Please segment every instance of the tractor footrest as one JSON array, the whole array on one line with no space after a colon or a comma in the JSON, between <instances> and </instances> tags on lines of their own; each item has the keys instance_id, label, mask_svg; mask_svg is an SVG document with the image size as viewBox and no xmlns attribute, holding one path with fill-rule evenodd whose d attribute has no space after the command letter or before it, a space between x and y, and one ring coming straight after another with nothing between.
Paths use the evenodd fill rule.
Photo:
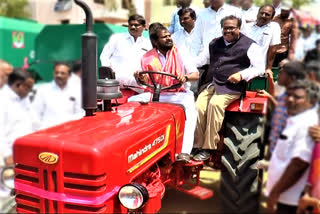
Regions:
<instances>
[{"instance_id":1,"label":"tractor footrest","mask_svg":"<svg viewBox=\"0 0 320 214\"><path fill-rule=\"evenodd\" d=\"M202 161L198 161L190 160L190 162L184 164L184 166L190 167L197 166L203 166L204 164L204 162Z\"/></svg>"},{"instance_id":2,"label":"tractor footrest","mask_svg":"<svg viewBox=\"0 0 320 214\"><path fill-rule=\"evenodd\" d=\"M202 200L208 199L212 197L214 193L213 192L212 190L199 186L194 186L194 187L190 189L186 189L181 186L177 187L176 188L176 189L184 193L199 199Z\"/></svg>"}]
</instances>

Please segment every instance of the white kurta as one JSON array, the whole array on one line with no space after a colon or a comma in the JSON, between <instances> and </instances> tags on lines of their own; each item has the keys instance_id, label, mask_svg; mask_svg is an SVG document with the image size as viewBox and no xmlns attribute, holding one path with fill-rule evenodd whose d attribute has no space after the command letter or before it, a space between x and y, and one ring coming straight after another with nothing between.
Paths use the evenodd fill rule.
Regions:
<instances>
[{"instance_id":1,"label":"white kurta","mask_svg":"<svg viewBox=\"0 0 320 214\"><path fill-rule=\"evenodd\" d=\"M38 116L41 123L41 128L45 128L60 124L72 120L79 119L84 116L84 111L81 107L81 92L74 89L76 88L68 85L62 90L53 80L52 82L44 84L38 87L34 100L32 105Z\"/></svg>"},{"instance_id":2,"label":"white kurta","mask_svg":"<svg viewBox=\"0 0 320 214\"><path fill-rule=\"evenodd\" d=\"M2 162L3 158L12 155L12 147L15 140L20 137L31 133L35 131L39 128L39 122L31 106L30 102L28 98L21 99L9 86L5 86L2 90L0 97L1 101L0 108L0 152L0 162Z\"/></svg>"},{"instance_id":3,"label":"white kurta","mask_svg":"<svg viewBox=\"0 0 320 214\"><path fill-rule=\"evenodd\" d=\"M172 35L172 39L178 49L178 50L183 49L188 50L190 55L190 56L195 57L199 54L200 47L195 46L198 45L194 42L195 38L195 33L194 29L189 33L184 29L180 29Z\"/></svg>"},{"instance_id":4,"label":"white kurta","mask_svg":"<svg viewBox=\"0 0 320 214\"><path fill-rule=\"evenodd\" d=\"M257 13L258 15L259 8L253 5L253 6L248 9L249 10L243 10L242 8L243 19L247 22L245 23L255 22L257 18Z\"/></svg>"},{"instance_id":5,"label":"white kurta","mask_svg":"<svg viewBox=\"0 0 320 214\"><path fill-rule=\"evenodd\" d=\"M100 56L101 65L112 68L116 75L116 79L120 82L121 87L124 85L130 85L137 86L136 81L134 77L134 73L141 67L140 64L142 56L148 51L152 49L151 43L149 39L142 37L138 37L135 42L134 39L129 33L120 33L118 34L113 34L110 38L108 42L104 47L102 52Z\"/></svg>"}]
</instances>

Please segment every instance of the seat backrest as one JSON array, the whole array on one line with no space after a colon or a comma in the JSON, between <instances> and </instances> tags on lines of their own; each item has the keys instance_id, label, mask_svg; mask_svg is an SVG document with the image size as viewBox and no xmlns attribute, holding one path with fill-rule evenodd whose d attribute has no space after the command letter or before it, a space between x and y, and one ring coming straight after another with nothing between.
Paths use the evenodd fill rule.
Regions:
<instances>
[{"instance_id":1,"label":"seat backrest","mask_svg":"<svg viewBox=\"0 0 320 214\"><path fill-rule=\"evenodd\" d=\"M104 78L111 79L115 79L115 72L113 72L113 70L109 67L101 66L99 69L98 73L99 77L99 79L106 79Z\"/></svg>"}]
</instances>

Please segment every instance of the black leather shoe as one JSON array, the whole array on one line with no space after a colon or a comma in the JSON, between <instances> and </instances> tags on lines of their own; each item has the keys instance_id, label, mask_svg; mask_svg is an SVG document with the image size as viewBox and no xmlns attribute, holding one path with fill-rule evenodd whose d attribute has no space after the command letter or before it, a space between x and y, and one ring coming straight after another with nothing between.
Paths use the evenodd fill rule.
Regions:
<instances>
[{"instance_id":1,"label":"black leather shoe","mask_svg":"<svg viewBox=\"0 0 320 214\"><path fill-rule=\"evenodd\" d=\"M201 151L197 154L194 156L193 157L194 160L197 161L205 161L209 159L210 157L210 153L206 151L203 150Z\"/></svg>"},{"instance_id":2,"label":"black leather shoe","mask_svg":"<svg viewBox=\"0 0 320 214\"><path fill-rule=\"evenodd\" d=\"M195 156L197 154L202 150L198 148L193 148L191 152L191 157Z\"/></svg>"},{"instance_id":3,"label":"black leather shoe","mask_svg":"<svg viewBox=\"0 0 320 214\"><path fill-rule=\"evenodd\" d=\"M176 161L182 161L187 163L191 161L190 155L185 153L181 153L176 156Z\"/></svg>"}]
</instances>

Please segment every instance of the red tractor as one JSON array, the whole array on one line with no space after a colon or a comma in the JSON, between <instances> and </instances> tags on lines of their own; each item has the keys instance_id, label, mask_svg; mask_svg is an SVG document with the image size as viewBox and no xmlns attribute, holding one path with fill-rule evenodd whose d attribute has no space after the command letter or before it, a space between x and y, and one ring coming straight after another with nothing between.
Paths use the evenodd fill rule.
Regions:
<instances>
[{"instance_id":1,"label":"red tractor","mask_svg":"<svg viewBox=\"0 0 320 214\"><path fill-rule=\"evenodd\" d=\"M91 12L87 5L81 0L74 1L85 10L87 17L87 33L83 35L83 86L83 100L86 117L28 135L16 140L14 147L15 176L14 180L16 211L20 213L119 213L137 212L150 213L158 212L161 207L161 199L165 192L165 186L169 185L201 199L206 199L213 195L212 191L199 186L199 175L204 162L175 162L175 156L181 152L185 120L185 113L183 107L178 105L154 102L146 103L128 103L111 108L111 99L120 97L119 84L114 80L98 80L98 94L97 92L95 72L96 68L96 38L92 31L92 17ZM103 100L104 112L95 112L97 97Z\"/></svg>"},{"instance_id":2,"label":"red tractor","mask_svg":"<svg viewBox=\"0 0 320 214\"><path fill-rule=\"evenodd\" d=\"M150 213L158 212L161 207L161 199L165 192L165 186L170 186L201 199L206 199L212 196L213 191L200 187L200 171L203 167L204 162L175 162L175 156L181 152L185 120L185 113L182 106L173 104L155 102L141 103L126 103L112 108L112 99L121 97L117 81L111 79L107 80L98 80L98 94L96 84L96 74L97 54L96 38L92 30L92 14L87 5L81 0L74 1L83 8L87 17L87 32L83 36L82 48L83 58L83 68L82 85L83 101L86 117L28 135L17 140L14 145L16 211L23 213L121 213L135 212ZM262 145L264 124L267 102L267 98L257 98L255 92L247 92L247 96L229 106L225 121L225 132L223 140L225 147L221 161L224 166L221 173L221 190L224 194L224 201L228 210L239 213L256 211L258 203L257 197L260 193L259 182L259 171L254 167L263 150ZM95 113L97 97L96 93L102 101L104 111ZM158 100L161 89L155 83L153 101Z\"/></svg>"}]
</instances>

